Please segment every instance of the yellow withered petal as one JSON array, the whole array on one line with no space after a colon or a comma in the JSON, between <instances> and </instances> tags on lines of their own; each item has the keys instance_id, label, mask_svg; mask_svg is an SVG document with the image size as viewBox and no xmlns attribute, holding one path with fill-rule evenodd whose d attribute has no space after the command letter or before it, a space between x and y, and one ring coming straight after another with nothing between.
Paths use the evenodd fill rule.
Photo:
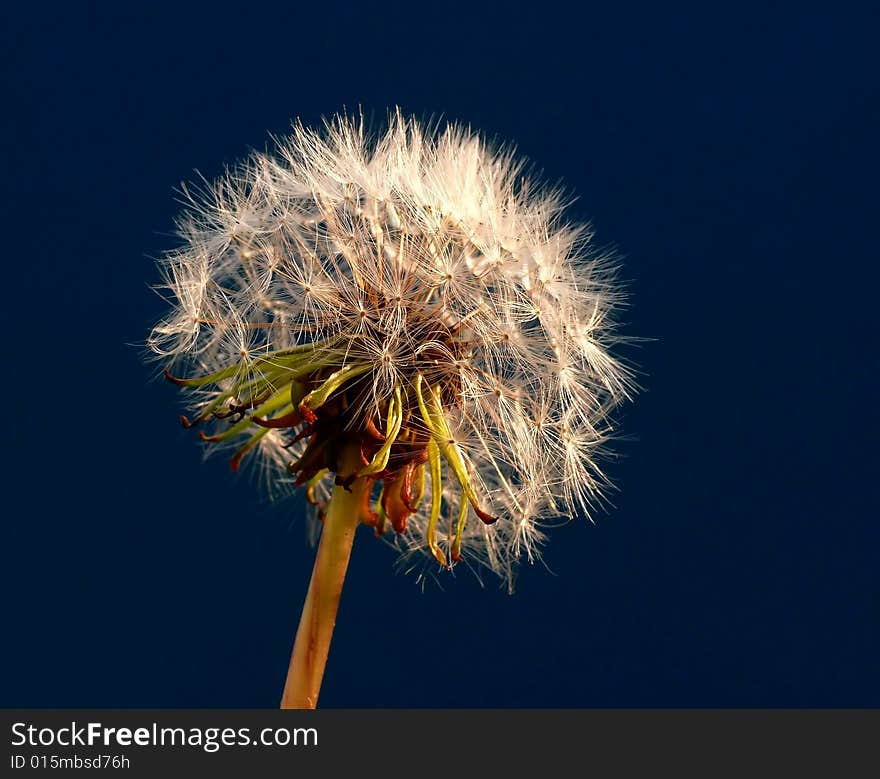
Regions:
<instances>
[{"instance_id":1,"label":"yellow withered petal","mask_svg":"<svg viewBox=\"0 0 880 779\"><path fill-rule=\"evenodd\" d=\"M359 472L360 476L378 473L386 468L392 447L395 442L400 431L403 419L403 406L400 387L396 386L388 408L386 428L386 438L383 444L373 457L370 463Z\"/></svg>"},{"instance_id":2,"label":"yellow withered petal","mask_svg":"<svg viewBox=\"0 0 880 779\"><path fill-rule=\"evenodd\" d=\"M316 418L314 411L325 403L332 394L348 381L370 371L373 367L368 364L346 366L332 373L321 386L307 394L300 403L300 408L306 421L314 422Z\"/></svg>"},{"instance_id":3,"label":"yellow withered petal","mask_svg":"<svg viewBox=\"0 0 880 779\"><path fill-rule=\"evenodd\" d=\"M436 541L436 530L442 506L442 465L439 450L435 441L432 437L427 444L428 463L430 470L432 489L432 499L430 515L427 531L427 541L430 551L441 566L448 567L448 562L446 556L442 551Z\"/></svg>"}]
</instances>

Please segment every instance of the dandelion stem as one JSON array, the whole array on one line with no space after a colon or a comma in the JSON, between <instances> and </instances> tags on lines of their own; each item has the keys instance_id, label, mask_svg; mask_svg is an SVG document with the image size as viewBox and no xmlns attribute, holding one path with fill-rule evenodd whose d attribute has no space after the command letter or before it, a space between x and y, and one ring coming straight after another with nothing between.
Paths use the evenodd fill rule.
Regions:
<instances>
[{"instance_id":1,"label":"dandelion stem","mask_svg":"<svg viewBox=\"0 0 880 779\"><path fill-rule=\"evenodd\" d=\"M370 489L373 480L367 478L357 478L347 488L337 485L329 501L310 583L297 632L281 704L281 709L314 709L317 703L355 532L360 522L360 513L365 491ZM349 447L342 453L339 474L354 473L362 464L358 447Z\"/></svg>"}]
</instances>

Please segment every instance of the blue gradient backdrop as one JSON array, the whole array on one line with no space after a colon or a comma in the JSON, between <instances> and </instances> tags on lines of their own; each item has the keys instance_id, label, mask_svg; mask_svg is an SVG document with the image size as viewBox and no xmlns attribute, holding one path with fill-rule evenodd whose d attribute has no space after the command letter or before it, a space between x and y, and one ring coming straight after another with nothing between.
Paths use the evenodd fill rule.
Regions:
<instances>
[{"instance_id":1,"label":"blue gradient backdrop","mask_svg":"<svg viewBox=\"0 0 880 779\"><path fill-rule=\"evenodd\" d=\"M202 463L199 445L177 425L178 394L143 365L138 344L165 306L147 285L158 281L152 258L173 245L174 187L197 169L210 177L298 117L310 124L346 105L382 116L387 106L460 120L507 141L580 195L572 215L593 220L599 241L619 247L633 294L627 332L655 339L630 354L643 365L646 391L622 418L624 458L610 466L621 491L610 514L553 531L544 566L524 567L515 596L464 573L424 589L393 570L393 553L365 532L357 541L321 702L327 707L880 706L878 662L877 247L880 99L876 15L849 15L837 4L823 15L789 4L736 5L728 12L621 4L497 11L429 5L283 4L122 9L118 5L6 10L2 44L3 397L3 653L0 704L26 706L276 706L312 561L298 501L273 506L220 460Z\"/></svg>"}]
</instances>

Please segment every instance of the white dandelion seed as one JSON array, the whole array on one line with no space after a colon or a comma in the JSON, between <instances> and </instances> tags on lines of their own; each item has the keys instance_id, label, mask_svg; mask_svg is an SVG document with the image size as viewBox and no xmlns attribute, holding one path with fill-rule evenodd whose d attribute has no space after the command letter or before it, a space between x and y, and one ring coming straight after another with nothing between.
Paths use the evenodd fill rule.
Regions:
<instances>
[{"instance_id":1,"label":"white dandelion seed","mask_svg":"<svg viewBox=\"0 0 880 779\"><path fill-rule=\"evenodd\" d=\"M366 483L358 518L381 534L392 531L408 567L416 554L446 569L465 559L512 582L517 560L536 561L547 520L592 513L610 485L596 463L610 435L609 414L634 391L633 371L610 351L618 341L613 321L622 301L611 259L591 248L591 231L563 221L564 195L531 183L511 151L493 152L479 136L459 125L431 131L397 111L383 136L371 137L360 120L341 115L317 132L298 124L271 154L257 152L214 184L184 191L188 204L178 226L182 244L162 260L165 284L176 304L152 331L148 346L177 373L196 377L174 381L192 389L194 415L184 424L214 427L204 438L212 448L230 448L235 469L247 454L258 462L266 483L300 485L320 516L335 484ZM359 458L353 470L342 467L343 452L355 448Z\"/></svg>"}]
</instances>

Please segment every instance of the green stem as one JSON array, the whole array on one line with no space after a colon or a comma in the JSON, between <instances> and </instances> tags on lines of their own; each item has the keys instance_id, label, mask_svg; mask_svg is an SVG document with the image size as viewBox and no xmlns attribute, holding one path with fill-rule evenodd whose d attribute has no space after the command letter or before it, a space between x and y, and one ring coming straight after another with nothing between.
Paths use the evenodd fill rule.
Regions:
<instances>
[{"instance_id":1,"label":"green stem","mask_svg":"<svg viewBox=\"0 0 880 779\"><path fill-rule=\"evenodd\" d=\"M339 485L335 487L327 509L310 583L297 632L281 704L281 709L314 709L317 703L355 532L359 524L365 491L372 487L372 479L359 478L352 483L349 491ZM344 474L353 472L362 465L358 447L350 447L341 457L340 471Z\"/></svg>"}]
</instances>

